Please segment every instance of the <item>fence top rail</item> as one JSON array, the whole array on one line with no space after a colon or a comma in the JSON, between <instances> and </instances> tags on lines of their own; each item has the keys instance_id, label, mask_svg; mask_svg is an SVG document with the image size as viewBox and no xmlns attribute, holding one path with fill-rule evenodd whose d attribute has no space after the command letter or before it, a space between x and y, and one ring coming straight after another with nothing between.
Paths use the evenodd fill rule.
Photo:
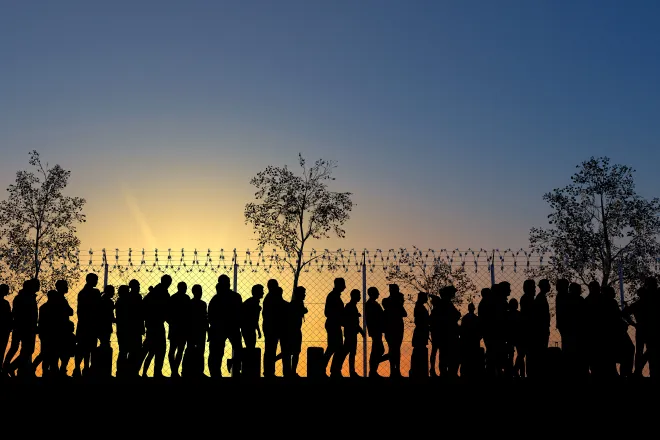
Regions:
<instances>
[{"instance_id":1,"label":"fence top rail","mask_svg":"<svg viewBox=\"0 0 660 440\"><path fill-rule=\"evenodd\" d=\"M79 250L66 255L59 255L54 251L47 252L43 261L46 265L84 268L109 266L110 269L137 268L186 268L231 269L234 265L256 269L261 268L286 270L296 266L300 256L305 270L315 269L319 270L366 266L370 268L383 267L387 268L425 266L441 263L475 268L518 267L543 265L551 262L557 257L551 252L522 249L449 249L445 248L437 249L412 247L395 249L327 249L319 250L312 248L300 255L275 249L240 250L236 249L163 249L159 248L151 249L121 249ZM33 262L33 255L25 253L26 265ZM24 253L18 250L8 250L15 256ZM19 258L13 261L23 260Z\"/></svg>"}]
</instances>

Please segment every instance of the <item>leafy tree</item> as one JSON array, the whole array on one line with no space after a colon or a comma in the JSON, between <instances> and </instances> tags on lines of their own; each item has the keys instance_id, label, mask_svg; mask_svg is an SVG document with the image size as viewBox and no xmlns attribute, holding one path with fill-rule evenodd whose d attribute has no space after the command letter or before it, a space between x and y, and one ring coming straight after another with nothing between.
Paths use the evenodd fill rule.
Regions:
<instances>
[{"instance_id":1,"label":"leafy tree","mask_svg":"<svg viewBox=\"0 0 660 440\"><path fill-rule=\"evenodd\" d=\"M573 183L545 194L542 198L551 205L552 213L548 215L550 228L532 228L530 232L531 250L541 253L552 253L553 257L548 265L530 270L531 276L544 277L554 280L562 277L587 284L594 279L604 285L612 285L618 281L618 271L621 266L625 283L632 288L638 287L642 279L653 271L655 260L660 254L658 239L660 232L660 199L646 200L636 193L633 176L634 170L624 165L611 165L608 157L592 158L577 166L578 171L571 177Z\"/></svg>"},{"instance_id":2,"label":"leafy tree","mask_svg":"<svg viewBox=\"0 0 660 440\"><path fill-rule=\"evenodd\" d=\"M404 249L399 250L401 256L397 265L387 269L386 276L387 282L398 284L402 290L407 287L416 292L425 292L431 295L438 295L439 290L443 287L453 285L456 289L456 294L452 302L463 305L470 293L476 293L476 287L463 267L455 268L450 264L439 257L432 256L414 246L412 254ZM409 295L408 301L416 301L416 295Z\"/></svg>"},{"instance_id":3,"label":"leafy tree","mask_svg":"<svg viewBox=\"0 0 660 440\"><path fill-rule=\"evenodd\" d=\"M302 269L319 256L305 258L304 249L310 239L330 238L331 233L342 239L345 235L345 231L342 227L348 219L353 206L350 192L333 192L328 189L328 181L335 181L332 172L337 162L320 159L308 168L303 157L299 153L299 164L302 169L301 175L297 175L286 166L282 167L269 166L251 179L250 183L258 189L254 196L259 201L246 204L244 213L246 224L252 224L255 233L259 235L258 242L259 246L273 245L285 252L289 258L278 257L281 262L290 266L294 274L294 289L297 285ZM295 259L295 263L291 260L292 255Z\"/></svg>"},{"instance_id":4,"label":"leafy tree","mask_svg":"<svg viewBox=\"0 0 660 440\"><path fill-rule=\"evenodd\" d=\"M71 172L63 169L59 164L49 168L48 163L42 164L39 155L36 151L31 151L29 164L34 167L34 171L17 171L16 181L8 187L8 198L0 203L0 258L2 262L4 279L16 288L20 286L25 279L36 278L41 281L43 293L52 288L57 280L63 279L72 283L77 281L79 276L78 257L79 240L76 236L76 224L86 221L82 209L86 201L82 198L65 196L62 192L66 188Z\"/></svg>"}]
</instances>

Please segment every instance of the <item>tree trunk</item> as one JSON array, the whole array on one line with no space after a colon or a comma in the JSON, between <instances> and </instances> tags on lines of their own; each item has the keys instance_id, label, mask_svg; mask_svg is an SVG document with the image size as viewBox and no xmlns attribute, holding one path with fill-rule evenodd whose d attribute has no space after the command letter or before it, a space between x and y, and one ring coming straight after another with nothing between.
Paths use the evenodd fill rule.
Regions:
<instances>
[{"instance_id":1,"label":"tree trunk","mask_svg":"<svg viewBox=\"0 0 660 440\"><path fill-rule=\"evenodd\" d=\"M299 279L301 270L302 270L302 257L303 253L302 249L301 249L298 254L297 263L296 268L294 274L294 280L293 285L292 296L293 298L293 290L295 290L298 286Z\"/></svg>"},{"instance_id":2,"label":"tree trunk","mask_svg":"<svg viewBox=\"0 0 660 440\"><path fill-rule=\"evenodd\" d=\"M37 234L37 237L35 241L35 246L34 265L35 263L34 272L34 279L38 279L40 266L38 257L39 255L39 237Z\"/></svg>"},{"instance_id":3,"label":"tree trunk","mask_svg":"<svg viewBox=\"0 0 660 440\"><path fill-rule=\"evenodd\" d=\"M612 265L612 255L610 237L608 231L607 219L604 207L604 198L602 192L600 195L601 209L601 213L603 225L603 230L605 250L605 257L603 263L603 279L601 285L603 287L608 285L609 279L611 273Z\"/></svg>"}]
</instances>

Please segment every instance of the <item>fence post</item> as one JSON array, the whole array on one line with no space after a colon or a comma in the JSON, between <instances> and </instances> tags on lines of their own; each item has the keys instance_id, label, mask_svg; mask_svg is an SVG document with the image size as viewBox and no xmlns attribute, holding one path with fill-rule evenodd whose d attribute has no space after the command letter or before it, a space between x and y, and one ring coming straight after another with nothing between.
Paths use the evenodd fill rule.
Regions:
<instances>
[{"instance_id":1,"label":"fence post","mask_svg":"<svg viewBox=\"0 0 660 440\"><path fill-rule=\"evenodd\" d=\"M618 266L619 290L620 290L620 303L622 309L624 306L624 285L623 270L623 266L621 261L619 259Z\"/></svg>"},{"instance_id":2,"label":"fence post","mask_svg":"<svg viewBox=\"0 0 660 440\"><path fill-rule=\"evenodd\" d=\"M495 276L494 265L495 255L495 251L493 250L491 263L490 267L491 277L491 287L495 286Z\"/></svg>"},{"instance_id":3,"label":"fence post","mask_svg":"<svg viewBox=\"0 0 660 440\"><path fill-rule=\"evenodd\" d=\"M104 270L104 274L103 287L104 291L108 284L108 262L106 252L104 248L103 250L103 256Z\"/></svg>"},{"instance_id":4,"label":"fence post","mask_svg":"<svg viewBox=\"0 0 660 440\"><path fill-rule=\"evenodd\" d=\"M367 377L367 333L366 326L367 328L366 319L367 319L366 312L366 304L367 286L366 263L366 252L363 251L362 276L362 305L363 327L365 333L363 337L363 377Z\"/></svg>"},{"instance_id":5,"label":"fence post","mask_svg":"<svg viewBox=\"0 0 660 440\"><path fill-rule=\"evenodd\" d=\"M234 263L233 268L233 290L238 293L237 276L238 278L238 266L237 253L235 248L233 254ZM236 377L238 374L238 370L241 369L241 365L237 365L233 364L231 372L232 377ZM232 363L235 357L235 350L232 344ZM233 368L237 366L239 368Z\"/></svg>"}]
</instances>

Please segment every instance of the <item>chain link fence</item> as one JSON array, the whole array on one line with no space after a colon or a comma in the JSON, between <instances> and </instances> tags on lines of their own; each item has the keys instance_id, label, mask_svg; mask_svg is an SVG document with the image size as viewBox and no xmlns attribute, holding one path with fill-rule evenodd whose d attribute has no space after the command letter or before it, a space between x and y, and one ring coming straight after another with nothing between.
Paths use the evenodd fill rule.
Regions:
<instances>
[{"instance_id":1,"label":"chain link fence","mask_svg":"<svg viewBox=\"0 0 660 440\"><path fill-rule=\"evenodd\" d=\"M309 261L300 274L298 285L305 287L307 292L305 303L308 310L302 327L303 341L297 373L304 377L307 373L307 348L312 347L326 347L324 306L327 294L332 290L334 278L343 277L347 287L342 296L344 303L348 303L351 290L356 289L363 295L357 309L362 313L361 322L364 326L364 304L367 288L376 287L381 295L380 300L387 296L393 273L400 272L416 273L437 264L445 265L455 271L464 271L472 285L459 299L457 306L464 315L470 302L479 305L481 289L503 281L511 283L511 298L521 298L523 282L529 278L528 270L547 264L549 256L530 253L522 249L517 251L483 250L411 250L401 249L387 251L343 250L318 252L312 249L302 261ZM103 252L89 251L89 258L79 260L80 281L71 286L68 300L75 312L78 292L82 289L85 273L96 273L99 277L99 289L111 284L117 289L134 279L140 282L142 296L146 295L149 286L155 286L163 275L168 274L174 279L169 294L175 293L178 282L186 282L190 297L193 284L200 284L203 290L202 300L208 303L215 293L215 286L219 276L225 274L232 280L232 288L240 294L244 300L250 297L253 284L261 284L265 287L269 279L276 279L284 290L284 299L289 300L293 289L296 258L279 252L196 251L121 251ZM413 311L418 291L410 285L398 283L406 299L405 305L407 312L404 341L401 350L401 373L407 377L412 353ZM367 362L372 343L359 337L356 359L356 370L360 375L367 374ZM550 346L559 345L560 339L554 320L554 294L548 298L553 316L551 327ZM111 341L115 358L112 371L115 375L118 350L115 332ZM380 365L378 373L385 376L389 375L388 361ZM635 296L623 286L621 299L628 301ZM166 355L163 372L167 376L171 375ZM231 359L231 345L227 344L224 359ZM208 342L205 357L205 374L208 375ZM257 346L264 352L264 338L257 340ZM35 358L39 354L40 342L37 336ZM276 374L282 375L281 363L277 362ZM347 359L343 371L348 376ZM634 328L630 326L631 335L634 341ZM226 363L222 373L228 375ZM153 364L147 375L153 375Z\"/></svg>"}]
</instances>

